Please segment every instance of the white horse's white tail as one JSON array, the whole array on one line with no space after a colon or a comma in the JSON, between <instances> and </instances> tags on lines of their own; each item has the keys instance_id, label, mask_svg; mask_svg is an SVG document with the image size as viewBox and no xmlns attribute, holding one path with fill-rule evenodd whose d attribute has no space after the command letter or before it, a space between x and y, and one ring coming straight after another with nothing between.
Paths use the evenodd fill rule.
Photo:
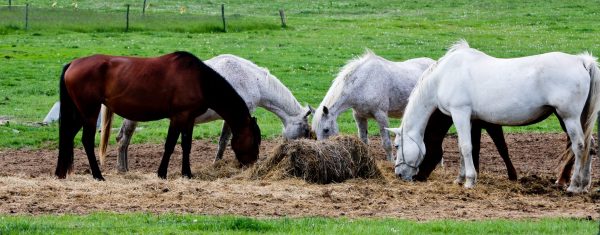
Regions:
<instances>
[{"instance_id":1,"label":"white horse's white tail","mask_svg":"<svg viewBox=\"0 0 600 235\"><path fill-rule=\"evenodd\" d=\"M101 113L102 116L101 135L99 147L99 153L100 165L104 165L105 160L106 156L106 152L108 145L108 144L111 128L113 116L114 113L107 107L103 105L102 104Z\"/></svg>"},{"instance_id":2,"label":"white horse's white tail","mask_svg":"<svg viewBox=\"0 0 600 235\"><path fill-rule=\"evenodd\" d=\"M597 119L598 115L598 111L600 111L600 70L598 67L597 59L587 52L583 54L579 55L584 61L584 66L588 71L590 75L590 90L584 111L582 114L582 119L580 120L585 120L585 123L582 123L584 134L584 138L585 142L584 151L582 157L584 163L588 161L590 150L593 128Z\"/></svg>"}]
</instances>

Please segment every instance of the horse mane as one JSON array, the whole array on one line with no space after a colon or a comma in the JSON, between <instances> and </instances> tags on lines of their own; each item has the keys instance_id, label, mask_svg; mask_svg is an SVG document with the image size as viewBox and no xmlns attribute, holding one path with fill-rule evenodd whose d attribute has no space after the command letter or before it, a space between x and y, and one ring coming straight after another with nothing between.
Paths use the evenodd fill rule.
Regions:
<instances>
[{"instance_id":1,"label":"horse mane","mask_svg":"<svg viewBox=\"0 0 600 235\"><path fill-rule=\"evenodd\" d=\"M277 97L277 101L284 104L295 104L292 106L286 105L284 106L286 113L295 115L299 115L304 111L301 105L293 95L291 91L276 77L270 73L268 69L257 65L251 61L231 54L223 54L223 55L216 56L221 58L226 59L226 63L240 63L244 65L252 68L256 68L265 74L263 81L265 81L266 89L280 95Z\"/></svg>"},{"instance_id":2,"label":"horse mane","mask_svg":"<svg viewBox=\"0 0 600 235\"><path fill-rule=\"evenodd\" d=\"M428 79L428 78L437 66L445 60L451 54L457 51L462 49L466 49L470 48L468 42L464 39L460 39L449 47L447 53L438 60L429 66L423 73L418 80L409 97L407 105L404 113L405 115L413 110L416 106L420 105L419 100L427 99L430 95L428 91L430 91L429 87L430 87L434 79ZM404 122L400 125L403 126Z\"/></svg>"},{"instance_id":3,"label":"horse mane","mask_svg":"<svg viewBox=\"0 0 600 235\"><path fill-rule=\"evenodd\" d=\"M469 48L470 48L469 44L468 43L465 39L459 39L458 41L453 44L449 47L447 53L446 51L446 55L460 49Z\"/></svg>"},{"instance_id":4,"label":"horse mane","mask_svg":"<svg viewBox=\"0 0 600 235\"><path fill-rule=\"evenodd\" d=\"M278 94L282 94L277 98L281 103L290 104L294 104L294 106L285 106L289 114L297 115L301 114L304 110L302 106L295 97L292 93L282 82L269 72L269 70L265 68L257 66L257 67L265 72L266 76L266 84L269 90L273 91Z\"/></svg>"},{"instance_id":5,"label":"horse mane","mask_svg":"<svg viewBox=\"0 0 600 235\"><path fill-rule=\"evenodd\" d=\"M340 71L336 77L333 81L331 86L327 92L323 100L315 112L313 119L313 123L318 123L322 115L323 109L320 107L326 106L330 106L334 104L341 96L346 83L347 82L352 82L348 80L353 79L352 75L356 69L367 61L374 58L379 58L375 53L368 49L366 49L363 55L353 59L349 60Z\"/></svg>"},{"instance_id":6,"label":"horse mane","mask_svg":"<svg viewBox=\"0 0 600 235\"><path fill-rule=\"evenodd\" d=\"M188 68L194 67L204 63L201 60L193 54L189 52L185 51L176 51L170 54L171 55L172 55L174 60L178 61L180 63ZM182 63L182 62L186 62L187 63Z\"/></svg>"}]
</instances>

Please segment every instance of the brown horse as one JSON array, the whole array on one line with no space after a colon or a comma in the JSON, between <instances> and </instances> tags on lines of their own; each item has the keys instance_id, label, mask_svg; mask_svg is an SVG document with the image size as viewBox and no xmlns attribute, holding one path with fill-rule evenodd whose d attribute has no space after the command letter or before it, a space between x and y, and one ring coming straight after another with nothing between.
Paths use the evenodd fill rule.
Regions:
<instances>
[{"instance_id":1,"label":"brown horse","mask_svg":"<svg viewBox=\"0 0 600 235\"><path fill-rule=\"evenodd\" d=\"M426 149L424 159L420 165L418 172L413 179L420 181L425 181L436 167L441 160L443 155L442 143L446 134L452 125L452 118L444 114L437 109L431 116L427 125L424 136L424 141ZM508 149L503 135L502 126L496 125L474 120L472 124L471 133L471 138L473 145L472 154L473 162L477 172L479 172L479 162L480 146L481 130L485 129L492 139L496 147L506 166L509 180L517 180L517 173L509 157Z\"/></svg>"},{"instance_id":2,"label":"brown horse","mask_svg":"<svg viewBox=\"0 0 600 235\"><path fill-rule=\"evenodd\" d=\"M428 121L424 136L424 140L426 149L426 154L420 166L417 175L413 178L418 181L426 181L432 172L441 160L443 155L442 143L446 134L452 125L452 118L444 114L439 110L435 110ZM477 120L473 120L472 124L471 137L473 145L473 151L472 155L475 168L479 173L479 160L480 146L481 130L485 129L494 143L506 166L509 180L517 180L517 173L509 157L508 149L503 135L502 126L489 123ZM568 183L574 161L573 154L569 155L570 151L566 151L562 156L561 163L559 166L559 170L557 182L558 185L564 185ZM561 118L557 116L562 129L565 130L564 124ZM570 150L570 141L567 135L567 142L566 150Z\"/></svg>"},{"instance_id":3,"label":"brown horse","mask_svg":"<svg viewBox=\"0 0 600 235\"><path fill-rule=\"evenodd\" d=\"M60 82L60 98L61 104L59 134L59 155L55 174L59 178L65 178L68 172L72 172L73 162L73 141L77 132L83 127L82 141L90 166L93 177L98 180L103 180L94 152L94 142L97 118L103 103L110 111L130 120L147 121L169 118L170 124L166 140L164 154L158 172L159 178L166 178L169 160L180 134L182 138L182 176L192 177L189 160L194 122L194 118L205 112L209 108L218 113L230 126L233 136L231 144L237 159L243 165L254 163L258 159L260 140L260 131L254 118L250 116L249 111L244 101L224 78L189 52L176 52L159 57L148 58L96 55L77 59L66 65L63 69Z\"/></svg>"}]
</instances>

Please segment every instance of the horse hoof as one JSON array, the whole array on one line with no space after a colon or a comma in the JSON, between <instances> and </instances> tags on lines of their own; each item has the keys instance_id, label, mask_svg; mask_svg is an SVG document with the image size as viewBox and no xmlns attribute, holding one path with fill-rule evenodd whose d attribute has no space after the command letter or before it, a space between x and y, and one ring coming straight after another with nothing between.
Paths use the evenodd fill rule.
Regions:
<instances>
[{"instance_id":1,"label":"horse hoof","mask_svg":"<svg viewBox=\"0 0 600 235\"><path fill-rule=\"evenodd\" d=\"M578 189L574 187L570 186L567 188L567 192L573 193L575 194L579 193Z\"/></svg>"},{"instance_id":2,"label":"horse hoof","mask_svg":"<svg viewBox=\"0 0 600 235\"><path fill-rule=\"evenodd\" d=\"M66 174L55 174L58 179L66 179Z\"/></svg>"},{"instance_id":3,"label":"horse hoof","mask_svg":"<svg viewBox=\"0 0 600 235\"><path fill-rule=\"evenodd\" d=\"M587 192L587 190L582 188L571 185L567 188L567 192L573 193L574 194L578 194L582 193Z\"/></svg>"},{"instance_id":4,"label":"horse hoof","mask_svg":"<svg viewBox=\"0 0 600 235\"><path fill-rule=\"evenodd\" d=\"M159 178L164 180L168 178L167 177L166 174L158 173L158 176Z\"/></svg>"},{"instance_id":5,"label":"horse hoof","mask_svg":"<svg viewBox=\"0 0 600 235\"><path fill-rule=\"evenodd\" d=\"M105 179L101 176L95 176L94 179L98 181L105 181Z\"/></svg>"},{"instance_id":6,"label":"horse hoof","mask_svg":"<svg viewBox=\"0 0 600 235\"><path fill-rule=\"evenodd\" d=\"M193 178L193 175L190 173L185 173L187 174L182 174L182 177L189 179Z\"/></svg>"},{"instance_id":7,"label":"horse hoof","mask_svg":"<svg viewBox=\"0 0 600 235\"><path fill-rule=\"evenodd\" d=\"M470 189L475 187L475 182L476 181L467 179L464 185L465 188Z\"/></svg>"},{"instance_id":8,"label":"horse hoof","mask_svg":"<svg viewBox=\"0 0 600 235\"><path fill-rule=\"evenodd\" d=\"M464 177L458 177L452 182L455 184L459 185L464 183L465 179Z\"/></svg>"}]
</instances>

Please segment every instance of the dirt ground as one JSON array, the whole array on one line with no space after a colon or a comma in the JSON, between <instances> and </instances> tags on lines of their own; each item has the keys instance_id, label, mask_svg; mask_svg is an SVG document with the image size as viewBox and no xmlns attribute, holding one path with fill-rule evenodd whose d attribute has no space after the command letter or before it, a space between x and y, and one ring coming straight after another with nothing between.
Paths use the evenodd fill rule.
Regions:
<instances>
[{"instance_id":1,"label":"dirt ground","mask_svg":"<svg viewBox=\"0 0 600 235\"><path fill-rule=\"evenodd\" d=\"M202 140L194 141L191 160L194 179L184 179L180 178L181 154L178 147L171 160L168 180L161 180L155 175L163 150L161 144L132 145L130 149L130 173L122 174L116 172L116 146L110 146L108 164L102 167L106 182L93 181L88 169L87 160L81 148L76 150L75 165L75 174L64 180L58 180L52 176L56 165L57 150L0 150L0 214L38 214L87 213L97 211L128 212L222 214L229 214L259 217L298 216L398 217L419 220L448 218L461 219L506 218L571 217L589 219L600 219L600 194L597 190L600 185L598 158L594 155L593 166L593 186L590 193L579 195L571 195L564 190L553 185L559 153L565 145L565 134L507 134L507 140L512 160L519 175L519 180L513 183L507 179L505 167L489 138L485 134L482 143L481 167L477 187L468 190L452 183L457 174L458 149L455 136L449 136L444 143L445 155L445 167L436 169L428 182L404 182L393 177L393 164L385 161L379 138L371 138L369 152L378 159L378 164L386 179L374 180L354 179L345 182L325 185L309 184L300 179L290 179L274 181L248 179L248 169L238 169L231 150L227 150L224 162L214 165L212 160L217 148L214 141ZM261 159L265 159L279 141L263 141L261 148Z\"/></svg>"}]
</instances>

